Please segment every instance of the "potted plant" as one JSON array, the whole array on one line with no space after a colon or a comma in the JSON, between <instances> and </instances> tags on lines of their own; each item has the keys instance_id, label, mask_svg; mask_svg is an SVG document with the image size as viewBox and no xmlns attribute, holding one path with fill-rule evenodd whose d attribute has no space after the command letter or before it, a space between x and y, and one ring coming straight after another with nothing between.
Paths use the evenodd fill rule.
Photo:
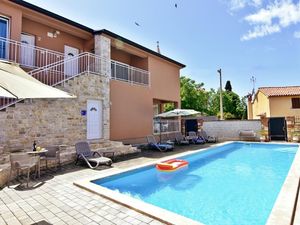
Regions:
<instances>
[{"instance_id":1,"label":"potted plant","mask_svg":"<svg viewBox=\"0 0 300 225\"><path fill-rule=\"evenodd\" d=\"M268 137L268 131L264 129L263 129L261 130L260 131L260 141L265 142L267 142L269 140Z\"/></svg>"},{"instance_id":2,"label":"potted plant","mask_svg":"<svg viewBox=\"0 0 300 225\"><path fill-rule=\"evenodd\" d=\"M292 131L292 141L295 142L299 142L300 138L300 131Z\"/></svg>"}]
</instances>

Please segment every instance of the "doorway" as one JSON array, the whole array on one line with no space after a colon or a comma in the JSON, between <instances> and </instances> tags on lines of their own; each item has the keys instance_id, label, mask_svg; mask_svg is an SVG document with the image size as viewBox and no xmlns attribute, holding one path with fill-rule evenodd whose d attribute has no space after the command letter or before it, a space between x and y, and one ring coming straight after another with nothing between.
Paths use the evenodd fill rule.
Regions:
<instances>
[{"instance_id":1,"label":"doorway","mask_svg":"<svg viewBox=\"0 0 300 225\"><path fill-rule=\"evenodd\" d=\"M79 49L65 45L64 48L65 57L64 70L64 74L67 76L74 76L78 74L78 58L76 58L79 53Z\"/></svg>"},{"instance_id":2,"label":"doorway","mask_svg":"<svg viewBox=\"0 0 300 225\"><path fill-rule=\"evenodd\" d=\"M186 135L188 135L188 132L192 131L197 133L198 131L198 123L197 119L188 119L186 120L185 121L185 127Z\"/></svg>"},{"instance_id":3,"label":"doorway","mask_svg":"<svg viewBox=\"0 0 300 225\"><path fill-rule=\"evenodd\" d=\"M287 129L285 117L272 117L274 118L269 118L269 132L270 140L283 140L281 141L287 140Z\"/></svg>"},{"instance_id":4,"label":"doorway","mask_svg":"<svg viewBox=\"0 0 300 225\"><path fill-rule=\"evenodd\" d=\"M35 36L26 34L21 34L21 40L22 46L21 44L20 59L20 64L27 67L34 67L35 65Z\"/></svg>"},{"instance_id":5,"label":"doorway","mask_svg":"<svg viewBox=\"0 0 300 225\"><path fill-rule=\"evenodd\" d=\"M96 100L88 100L87 103L87 139L98 139L103 137L102 130L103 132L103 121L102 116L103 112L102 105L102 101Z\"/></svg>"}]
</instances>

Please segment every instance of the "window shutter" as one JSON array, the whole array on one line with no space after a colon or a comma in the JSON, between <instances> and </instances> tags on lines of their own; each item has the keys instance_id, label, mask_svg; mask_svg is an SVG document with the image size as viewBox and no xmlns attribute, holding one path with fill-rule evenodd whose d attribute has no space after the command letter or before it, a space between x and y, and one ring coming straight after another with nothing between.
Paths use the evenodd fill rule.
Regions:
<instances>
[{"instance_id":1,"label":"window shutter","mask_svg":"<svg viewBox=\"0 0 300 225\"><path fill-rule=\"evenodd\" d=\"M292 108L300 108L300 98L292 98Z\"/></svg>"}]
</instances>

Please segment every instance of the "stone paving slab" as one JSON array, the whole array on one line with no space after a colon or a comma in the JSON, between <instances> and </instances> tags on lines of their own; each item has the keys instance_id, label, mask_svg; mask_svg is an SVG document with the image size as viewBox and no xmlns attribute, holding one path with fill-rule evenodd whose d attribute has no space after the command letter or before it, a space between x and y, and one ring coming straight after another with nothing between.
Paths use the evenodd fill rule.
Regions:
<instances>
[{"instance_id":1,"label":"stone paving slab","mask_svg":"<svg viewBox=\"0 0 300 225\"><path fill-rule=\"evenodd\" d=\"M104 173L108 170L93 170L78 166L74 171L53 174L53 176L47 175L45 179L38 180L31 182L29 189L25 188L25 185L13 184L9 187L0 190L0 225L29 225L41 221L45 221L51 224L60 225L85 225L90 224L113 225L162 225L162 223L149 217L97 195L82 189L72 184L76 180L94 176L101 173ZM156 159L146 158L143 157L113 164L115 168L123 168L138 163L148 162Z\"/></svg>"}]
</instances>

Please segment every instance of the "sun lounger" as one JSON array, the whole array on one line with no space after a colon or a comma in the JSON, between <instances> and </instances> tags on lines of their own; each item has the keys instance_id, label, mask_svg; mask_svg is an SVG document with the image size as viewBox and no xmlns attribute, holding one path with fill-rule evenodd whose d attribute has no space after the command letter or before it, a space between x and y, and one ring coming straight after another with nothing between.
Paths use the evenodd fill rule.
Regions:
<instances>
[{"instance_id":1,"label":"sun lounger","mask_svg":"<svg viewBox=\"0 0 300 225\"><path fill-rule=\"evenodd\" d=\"M173 145L169 144L165 144L157 143L157 142L154 136L152 135L148 135L147 138L148 145L151 149L155 149L163 152L168 151L170 151L174 149Z\"/></svg>"},{"instance_id":2,"label":"sun lounger","mask_svg":"<svg viewBox=\"0 0 300 225\"><path fill-rule=\"evenodd\" d=\"M242 130L240 131L239 132L239 136L240 140L254 140L252 141L256 140L256 133L252 130Z\"/></svg>"},{"instance_id":3,"label":"sun lounger","mask_svg":"<svg viewBox=\"0 0 300 225\"><path fill-rule=\"evenodd\" d=\"M191 131L187 134L189 134L189 140L194 144L205 144L206 141L205 140L203 137L197 135L196 132L192 131Z\"/></svg>"},{"instance_id":4,"label":"sun lounger","mask_svg":"<svg viewBox=\"0 0 300 225\"><path fill-rule=\"evenodd\" d=\"M202 136L205 140L207 143L216 143L217 141L217 137L212 136L208 136L206 132L207 131L201 130L200 132L200 136Z\"/></svg>"},{"instance_id":5,"label":"sun lounger","mask_svg":"<svg viewBox=\"0 0 300 225\"><path fill-rule=\"evenodd\" d=\"M189 145L189 141L183 136L181 132L176 132L175 135L175 140L176 144L181 145Z\"/></svg>"},{"instance_id":6,"label":"sun lounger","mask_svg":"<svg viewBox=\"0 0 300 225\"><path fill-rule=\"evenodd\" d=\"M96 168L101 165L106 165L111 166L112 162L112 160L106 157L103 157L99 152L95 152L91 151L88 143L86 142L79 142L75 144L75 145L77 157L75 165L80 160L81 160L85 161L88 166L92 169ZM96 164L95 166L92 166L91 163Z\"/></svg>"}]
</instances>

